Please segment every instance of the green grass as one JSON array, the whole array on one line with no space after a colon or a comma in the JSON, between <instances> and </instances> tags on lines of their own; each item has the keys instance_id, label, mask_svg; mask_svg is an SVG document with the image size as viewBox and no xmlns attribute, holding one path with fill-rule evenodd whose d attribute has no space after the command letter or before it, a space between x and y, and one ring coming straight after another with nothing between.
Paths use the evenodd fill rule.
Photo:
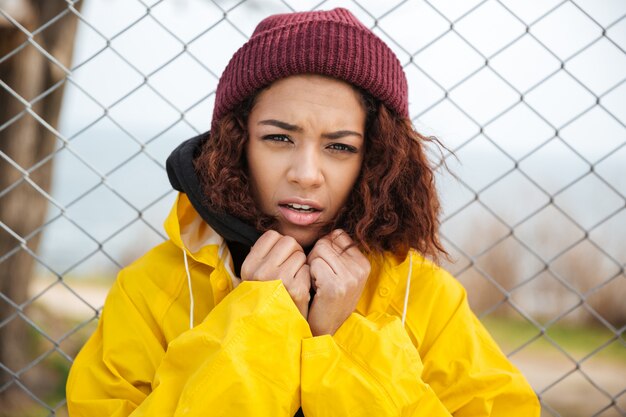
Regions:
<instances>
[{"instance_id":1,"label":"green grass","mask_svg":"<svg viewBox=\"0 0 626 417\"><path fill-rule=\"evenodd\" d=\"M545 336L541 335L541 331L532 324L526 321L507 318L489 316L481 320L502 349L507 353L521 346L531 339L537 338L524 349L554 349L554 345L548 340L551 339L573 356L577 358L582 358L615 337L612 331L604 327L563 324L555 324L545 329ZM606 347L593 356L626 362L626 336L621 335L621 344L619 339L614 340Z\"/></svg>"}]
</instances>

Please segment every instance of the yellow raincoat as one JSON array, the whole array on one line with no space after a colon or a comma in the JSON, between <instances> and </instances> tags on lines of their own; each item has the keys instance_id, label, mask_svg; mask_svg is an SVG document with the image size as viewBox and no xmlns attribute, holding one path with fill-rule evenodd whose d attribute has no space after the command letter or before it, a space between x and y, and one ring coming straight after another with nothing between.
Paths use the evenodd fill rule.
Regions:
<instances>
[{"instance_id":1,"label":"yellow raincoat","mask_svg":"<svg viewBox=\"0 0 626 417\"><path fill-rule=\"evenodd\" d=\"M67 383L67 404L71 417L140 416L293 416L300 406L307 417L330 416L468 416L539 417L538 400L522 375L511 365L470 310L463 287L445 271L415 254L401 262L388 254L370 258L372 271L356 310L333 335L314 337L280 280L265 282L242 282L231 273L232 263L225 241L200 219L184 194L180 194L165 224L169 239L123 270L108 295L97 330L76 358ZM401 325L409 265L413 264L405 326Z\"/></svg>"}]
</instances>

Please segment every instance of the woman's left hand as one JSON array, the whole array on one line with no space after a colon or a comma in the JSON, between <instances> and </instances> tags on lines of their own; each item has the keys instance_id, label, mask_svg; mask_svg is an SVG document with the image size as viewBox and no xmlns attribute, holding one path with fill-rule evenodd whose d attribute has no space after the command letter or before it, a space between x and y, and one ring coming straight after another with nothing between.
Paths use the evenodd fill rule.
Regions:
<instances>
[{"instance_id":1,"label":"woman's left hand","mask_svg":"<svg viewBox=\"0 0 626 417\"><path fill-rule=\"evenodd\" d=\"M310 267L311 284L316 291L309 311L308 320L313 336L328 334L334 334L337 330L355 309L370 272L370 262L359 250L345 231L338 229L318 240L308 256L307 261Z\"/></svg>"}]
</instances>

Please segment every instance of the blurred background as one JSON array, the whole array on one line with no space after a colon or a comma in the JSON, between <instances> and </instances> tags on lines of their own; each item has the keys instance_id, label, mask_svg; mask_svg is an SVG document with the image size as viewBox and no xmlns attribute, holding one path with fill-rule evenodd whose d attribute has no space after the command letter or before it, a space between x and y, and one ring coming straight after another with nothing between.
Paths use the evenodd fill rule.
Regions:
<instances>
[{"instance_id":1,"label":"blurred background","mask_svg":"<svg viewBox=\"0 0 626 417\"><path fill-rule=\"evenodd\" d=\"M65 416L64 383L73 358L95 327L105 296L119 270L165 238L162 223L175 197L164 172L165 159L178 143L208 129L219 75L236 49L244 43L262 17L279 12L346 7L389 44L403 64L409 81L410 113L418 132L438 137L448 149L429 149L433 162L439 164L438 186L444 205L441 234L452 259L445 265L467 288L472 306L511 360L524 372L541 399L543 416L626 416L626 124L626 3L622 0L445 1L405 0L314 1L276 0L0 0L0 416Z\"/></svg>"}]
</instances>

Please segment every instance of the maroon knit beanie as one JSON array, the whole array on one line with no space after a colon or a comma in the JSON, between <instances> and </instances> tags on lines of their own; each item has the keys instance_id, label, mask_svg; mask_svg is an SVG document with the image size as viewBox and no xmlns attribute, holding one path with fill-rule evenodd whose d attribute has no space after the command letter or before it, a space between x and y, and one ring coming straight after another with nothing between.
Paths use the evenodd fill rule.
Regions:
<instances>
[{"instance_id":1,"label":"maroon knit beanie","mask_svg":"<svg viewBox=\"0 0 626 417\"><path fill-rule=\"evenodd\" d=\"M272 15L260 22L251 37L231 58L218 83L212 122L213 127L226 114L257 91L275 81L292 75L309 73L325 75L342 80L365 90L399 115L408 117L408 100L407 81L400 62L388 46L346 9L339 8L329 11L314 11Z\"/></svg>"}]
</instances>

